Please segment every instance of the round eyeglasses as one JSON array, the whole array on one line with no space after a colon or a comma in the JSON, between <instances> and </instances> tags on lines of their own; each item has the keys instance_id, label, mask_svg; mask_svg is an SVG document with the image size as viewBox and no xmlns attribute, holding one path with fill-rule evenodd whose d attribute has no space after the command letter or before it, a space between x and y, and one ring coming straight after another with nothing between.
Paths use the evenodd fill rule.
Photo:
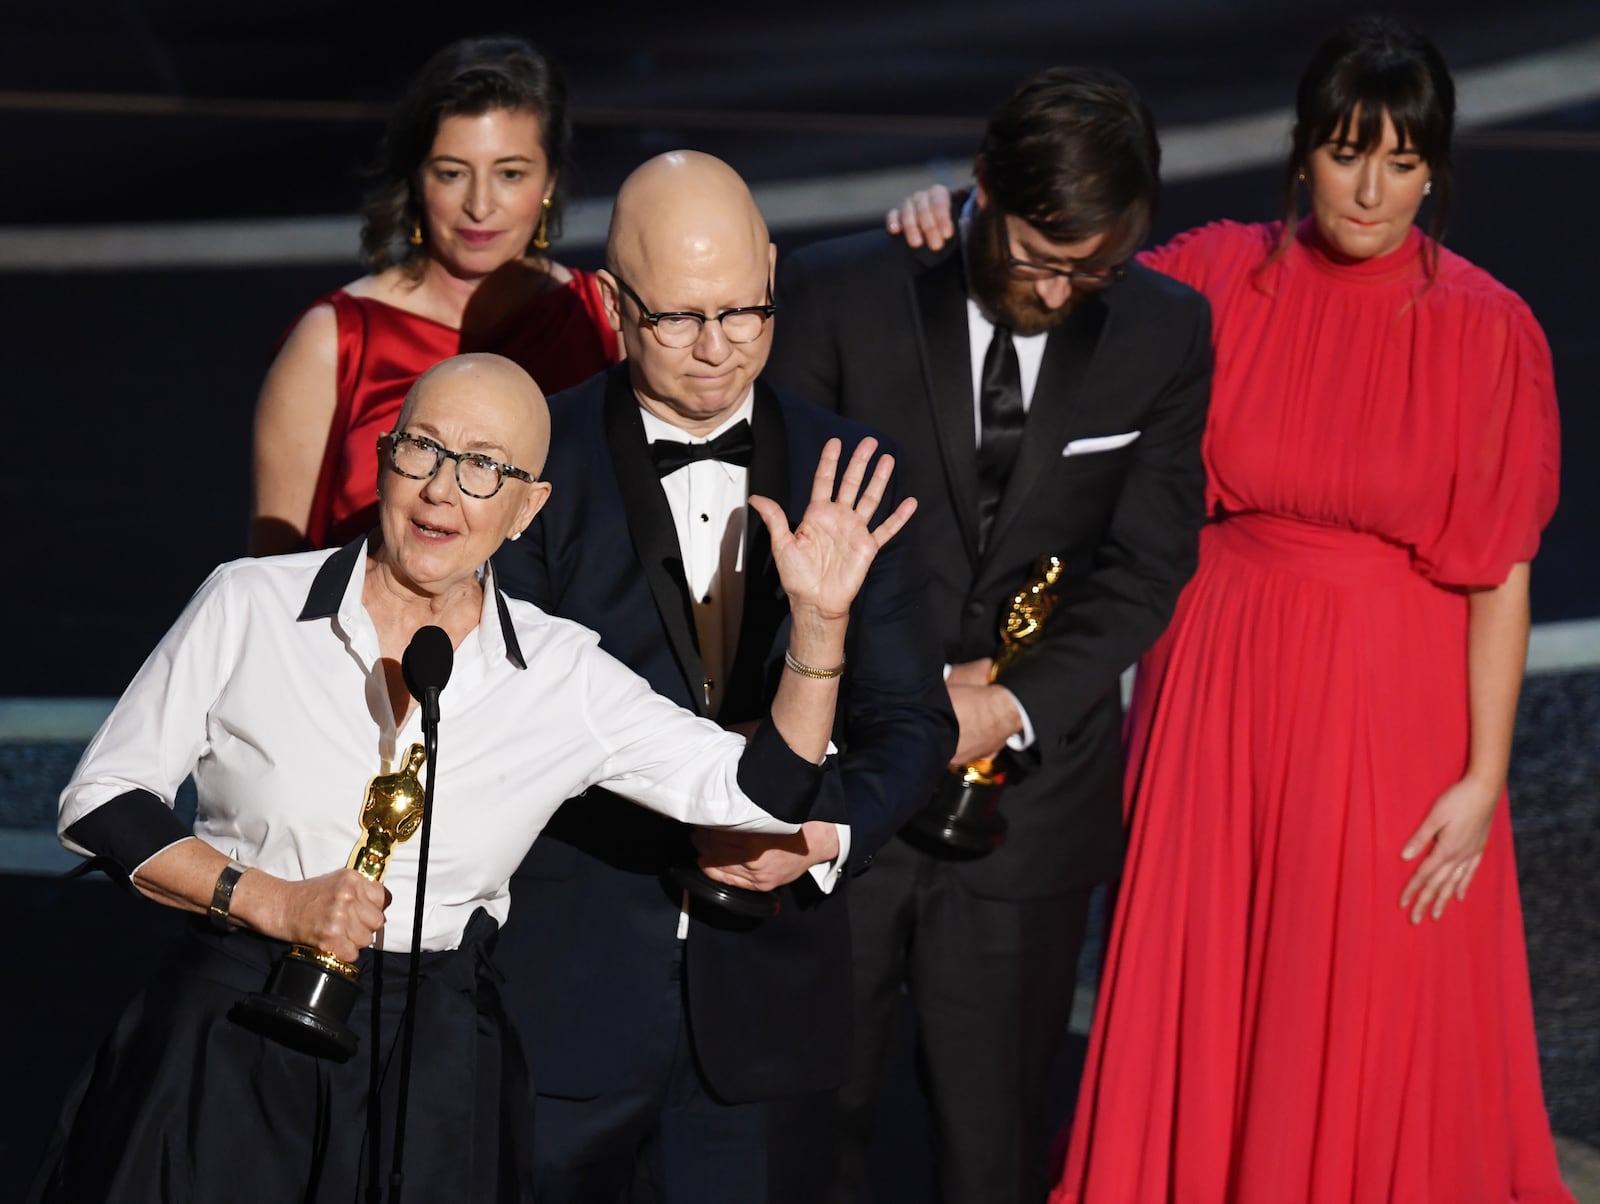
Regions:
<instances>
[{"instance_id":1,"label":"round eyeglasses","mask_svg":"<svg viewBox=\"0 0 1600 1204\"><path fill-rule=\"evenodd\" d=\"M457 483L462 493L475 498L486 499L497 495L507 476L532 483L538 480L532 474L479 453L451 451L432 439L406 432L395 431L387 435L389 460L395 471L401 475L415 480L430 480L436 475L443 460L447 458L455 461Z\"/></svg>"},{"instance_id":2,"label":"round eyeglasses","mask_svg":"<svg viewBox=\"0 0 1600 1204\"><path fill-rule=\"evenodd\" d=\"M766 323L776 312L769 281L767 291L767 304L727 309L713 315L683 311L651 312L633 289L613 271L612 277L620 288L639 308L642 321L651 327L663 346L674 349L683 349L694 345L700 337L706 322L713 320L719 323L724 335L730 343L747 344L759 338Z\"/></svg>"},{"instance_id":3,"label":"round eyeglasses","mask_svg":"<svg viewBox=\"0 0 1600 1204\"><path fill-rule=\"evenodd\" d=\"M1126 272L1126 264L1119 264L1103 269L1060 268L1036 263L1019 258L1007 251L1007 264L1012 276L1020 280L1037 281L1052 278L1065 278L1073 287L1093 289L1106 287L1123 277Z\"/></svg>"}]
</instances>

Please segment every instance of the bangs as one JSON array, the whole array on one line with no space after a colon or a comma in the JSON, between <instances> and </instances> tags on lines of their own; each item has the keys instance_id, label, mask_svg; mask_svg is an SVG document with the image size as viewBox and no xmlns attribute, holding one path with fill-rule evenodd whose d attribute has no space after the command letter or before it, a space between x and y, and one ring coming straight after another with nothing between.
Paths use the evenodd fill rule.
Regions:
<instances>
[{"instance_id":1,"label":"bangs","mask_svg":"<svg viewBox=\"0 0 1600 1204\"><path fill-rule=\"evenodd\" d=\"M1308 127L1312 134L1309 147L1336 142L1362 154L1372 152L1383 141L1386 117L1392 121L1402 149L1418 153L1427 162L1435 165L1448 157L1450 125L1426 74L1416 71L1413 64L1401 62L1391 67L1334 74L1314 99Z\"/></svg>"},{"instance_id":2,"label":"bangs","mask_svg":"<svg viewBox=\"0 0 1600 1204\"><path fill-rule=\"evenodd\" d=\"M1274 262L1293 242L1300 220L1300 194L1317 148L1331 144L1368 156L1379 148L1391 123L1401 151L1418 155L1428 165L1431 200L1429 278L1437 265L1437 251L1452 209L1453 177L1451 144L1455 115L1455 85L1437 48L1420 33L1390 16L1359 17L1322 42L1298 82L1291 150L1283 165L1283 225L1279 246L1267 262Z\"/></svg>"}]
</instances>

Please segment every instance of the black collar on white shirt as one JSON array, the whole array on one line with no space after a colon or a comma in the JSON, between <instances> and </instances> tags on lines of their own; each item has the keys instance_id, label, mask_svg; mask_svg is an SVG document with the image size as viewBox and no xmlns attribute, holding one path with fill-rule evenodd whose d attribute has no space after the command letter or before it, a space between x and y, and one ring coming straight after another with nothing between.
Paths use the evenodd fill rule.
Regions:
<instances>
[{"instance_id":1,"label":"black collar on white shirt","mask_svg":"<svg viewBox=\"0 0 1600 1204\"><path fill-rule=\"evenodd\" d=\"M301 622L336 617L352 574L361 561L369 536L363 535L349 543L327 559L317 572L297 620ZM494 586L491 568L487 588L492 588L508 659L520 669L526 669L526 662L519 645L504 595Z\"/></svg>"}]
</instances>

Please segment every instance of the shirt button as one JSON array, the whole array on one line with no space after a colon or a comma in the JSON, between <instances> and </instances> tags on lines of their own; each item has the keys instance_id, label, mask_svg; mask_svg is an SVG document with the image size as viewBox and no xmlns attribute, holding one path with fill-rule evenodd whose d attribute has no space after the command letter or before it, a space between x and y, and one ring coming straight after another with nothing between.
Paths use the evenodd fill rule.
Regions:
<instances>
[{"instance_id":1,"label":"shirt button","mask_svg":"<svg viewBox=\"0 0 1600 1204\"><path fill-rule=\"evenodd\" d=\"M701 521L707 523L709 522L709 515L703 512L700 516Z\"/></svg>"},{"instance_id":2,"label":"shirt button","mask_svg":"<svg viewBox=\"0 0 1600 1204\"><path fill-rule=\"evenodd\" d=\"M980 601L970 601L967 605L966 609L969 616L974 618L981 617L984 612L984 604Z\"/></svg>"}]
</instances>

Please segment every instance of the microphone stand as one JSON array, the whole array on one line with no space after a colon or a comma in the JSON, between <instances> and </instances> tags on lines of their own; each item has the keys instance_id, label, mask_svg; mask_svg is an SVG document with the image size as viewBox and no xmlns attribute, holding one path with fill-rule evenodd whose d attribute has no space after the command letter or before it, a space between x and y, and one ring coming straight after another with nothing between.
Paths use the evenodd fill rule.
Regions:
<instances>
[{"instance_id":1,"label":"microphone stand","mask_svg":"<svg viewBox=\"0 0 1600 1204\"><path fill-rule=\"evenodd\" d=\"M424 806L420 831L419 860L414 913L412 950L407 983L405 1011L402 1022L399 1087L395 1126L394 1156L390 1177L390 1203L400 1204L404 1182L403 1159L413 1045L415 1015L421 956L420 949L437 769L436 762L438 734L440 686L430 685L424 689L422 699L425 758L427 777L424 787Z\"/></svg>"}]
</instances>

